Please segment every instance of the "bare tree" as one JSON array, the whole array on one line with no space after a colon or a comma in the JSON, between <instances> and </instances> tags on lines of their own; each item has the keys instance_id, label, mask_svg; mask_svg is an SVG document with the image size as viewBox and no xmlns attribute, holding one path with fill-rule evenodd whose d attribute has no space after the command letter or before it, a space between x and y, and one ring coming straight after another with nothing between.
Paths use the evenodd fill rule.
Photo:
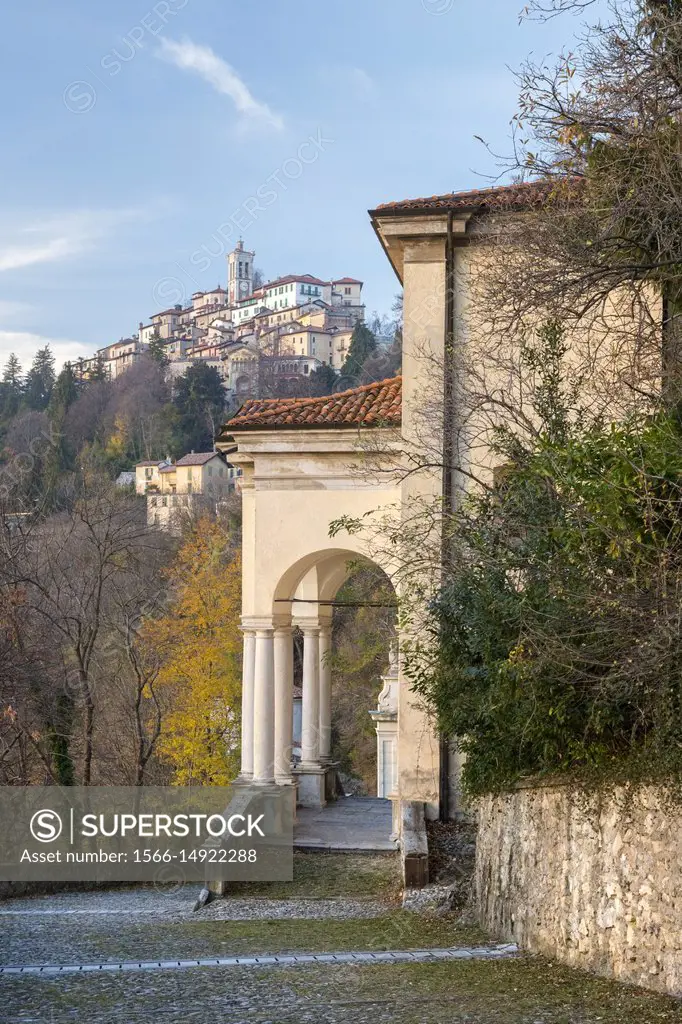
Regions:
<instances>
[{"instance_id":1,"label":"bare tree","mask_svg":"<svg viewBox=\"0 0 682 1024\"><path fill-rule=\"evenodd\" d=\"M80 709L80 776L83 786L92 782L97 696L93 672L104 636L111 590L120 573L132 573L143 562L150 542L141 508L134 500L116 493L108 483L85 479L72 509L5 536L0 583L10 593L23 592L25 609L58 647L62 660L61 686L63 699L72 711Z\"/></svg>"}]
</instances>

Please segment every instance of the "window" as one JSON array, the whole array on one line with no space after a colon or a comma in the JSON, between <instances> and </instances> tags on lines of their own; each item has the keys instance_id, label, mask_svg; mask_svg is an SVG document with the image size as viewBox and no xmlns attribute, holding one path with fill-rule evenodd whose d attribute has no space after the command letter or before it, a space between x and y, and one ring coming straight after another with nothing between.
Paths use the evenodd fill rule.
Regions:
<instances>
[{"instance_id":1,"label":"window","mask_svg":"<svg viewBox=\"0 0 682 1024\"><path fill-rule=\"evenodd\" d=\"M187 470L187 478L190 482L192 478L192 470L193 469L189 468Z\"/></svg>"},{"instance_id":2,"label":"window","mask_svg":"<svg viewBox=\"0 0 682 1024\"><path fill-rule=\"evenodd\" d=\"M146 468L145 471L145 479L147 480L151 480L153 475L152 470L151 468Z\"/></svg>"},{"instance_id":3,"label":"window","mask_svg":"<svg viewBox=\"0 0 682 1024\"><path fill-rule=\"evenodd\" d=\"M211 466L207 467L207 473L208 477L212 477L213 473L213 470Z\"/></svg>"},{"instance_id":4,"label":"window","mask_svg":"<svg viewBox=\"0 0 682 1024\"><path fill-rule=\"evenodd\" d=\"M157 498L153 496L150 500L150 504L153 509L157 506Z\"/></svg>"},{"instance_id":5,"label":"window","mask_svg":"<svg viewBox=\"0 0 682 1024\"><path fill-rule=\"evenodd\" d=\"M163 507L167 507L168 501L167 503L167 498L168 497L164 496L162 498L162 505Z\"/></svg>"},{"instance_id":6,"label":"window","mask_svg":"<svg viewBox=\"0 0 682 1024\"><path fill-rule=\"evenodd\" d=\"M351 295L351 288L349 287L345 287L344 291L345 295Z\"/></svg>"},{"instance_id":7,"label":"window","mask_svg":"<svg viewBox=\"0 0 682 1024\"><path fill-rule=\"evenodd\" d=\"M187 492L188 494L192 494L192 484L190 481L187 486Z\"/></svg>"}]
</instances>

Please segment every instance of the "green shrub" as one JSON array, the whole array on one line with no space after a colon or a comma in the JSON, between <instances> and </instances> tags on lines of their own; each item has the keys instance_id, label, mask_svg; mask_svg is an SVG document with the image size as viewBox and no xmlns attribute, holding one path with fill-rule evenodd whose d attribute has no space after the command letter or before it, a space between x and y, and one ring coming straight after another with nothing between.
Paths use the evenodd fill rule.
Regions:
<instances>
[{"instance_id":1,"label":"green shrub","mask_svg":"<svg viewBox=\"0 0 682 1024\"><path fill-rule=\"evenodd\" d=\"M463 781L471 794L507 787L523 777L575 771L619 778L679 777L682 760L682 426L675 410L662 410L618 424L585 423L562 407L560 392L549 385L564 353L558 328L550 327L544 336L546 373L540 435L531 446L500 430L496 445L504 469L493 489L468 497L452 518L449 570L433 611L432 628L439 642L438 662L429 669L414 670L415 686L435 707L444 732L458 736L467 756Z\"/></svg>"}]
</instances>

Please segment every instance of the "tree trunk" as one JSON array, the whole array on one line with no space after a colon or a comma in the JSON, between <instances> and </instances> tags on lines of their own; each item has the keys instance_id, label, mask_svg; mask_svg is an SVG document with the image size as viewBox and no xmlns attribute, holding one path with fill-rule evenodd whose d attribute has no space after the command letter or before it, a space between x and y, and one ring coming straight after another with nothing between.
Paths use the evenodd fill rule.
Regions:
<instances>
[{"instance_id":1,"label":"tree trunk","mask_svg":"<svg viewBox=\"0 0 682 1024\"><path fill-rule=\"evenodd\" d=\"M83 786L89 786L91 783L91 773L93 750L94 714L95 707L87 677L82 672L81 679L84 696L84 740L83 769L82 782Z\"/></svg>"}]
</instances>

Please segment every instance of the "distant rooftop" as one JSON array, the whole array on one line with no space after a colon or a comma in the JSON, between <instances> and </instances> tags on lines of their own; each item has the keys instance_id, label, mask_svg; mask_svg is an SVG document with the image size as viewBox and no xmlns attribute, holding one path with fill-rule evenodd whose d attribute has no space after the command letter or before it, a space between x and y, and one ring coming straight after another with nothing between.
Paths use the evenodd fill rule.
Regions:
<instances>
[{"instance_id":1,"label":"distant rooftop","mask_svg":"<svg viewBox=\"0 0 682 1024\"><path fill-rule=\"evenodd\" d=\"M184 456L177 461L175 465L178 467L199 466L203 465L220 454L216 452L212 451L205 453L191 453Z\"/></svg>"},{"instance_id":2,"label":"distant rooftop","mask_svg":"<svg viewBox=\"0 0 682 1024\"><path fill-rule=\"evenodd\" d=\"M330 281L323 281L311 275L306 274L304 275L288 275L268 283L262 287L266 290L285 285L289 283L303 283L321 286L329 285Z\"/></svg>"}]
</instances>

